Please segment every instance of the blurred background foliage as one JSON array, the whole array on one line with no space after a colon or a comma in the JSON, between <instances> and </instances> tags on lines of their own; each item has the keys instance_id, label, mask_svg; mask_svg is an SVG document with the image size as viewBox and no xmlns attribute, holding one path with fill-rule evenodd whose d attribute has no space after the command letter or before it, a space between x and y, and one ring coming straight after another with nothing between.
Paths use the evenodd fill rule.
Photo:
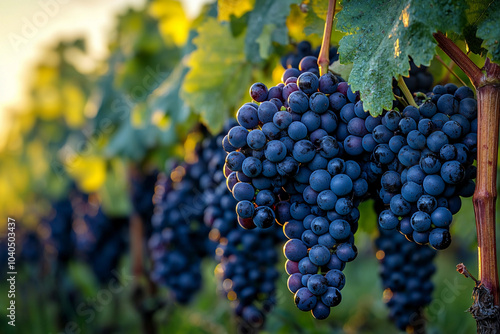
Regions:
<instances>
[{"instance_id":1,"label":"blurred background foliage","mask_svg":"<svg viewBox=\"0 0 500 334\"><path fill-rule=\"evenodd\" d=\"M293 49L297 42L307 39L315 47L320 45L326 9L325 1L309 0L307 13L298 0L223 0L205 5L196 18L188 18L181 3L173 0L155 0L146 2L141 10L129 9L118 16L114 28L108 36L109 56L103 61L92 60L92 67L83 69L78 64L89 57L86 40L77 36L59 41L41 52L36 63L31 66L24 104L9 111L9 127L5 129L3 145L0 149L0 210L3 221L12 216L17 220L20 237L28 231L34 231L43 237L46 233L40 222L50 215L51 202L67 197L69 189L75 185L81 191L94 194L106 214L114 217L131 214L128 174L131 166L141 169L162 168L174 157L185 157L194 149L193 138L188 135L202 122L213 133L220 131L225 120L233 116L238 105L249 101L248 88L255 81L271 84L279 81L283 71L279 58ZM44 285L41 279L51 271L48 263L36 270L21 262L17 266L25 266L18 277L18 333L61 333L61 308L74 323L76 330L66 328L66 333L140 333L140 320L131 303L132 284L125 279L122 290L100 306L98 297L105 287L99 285L86 265L75 260L63 275ZM376 234L376 218L370 202L361 207L360 230L357 235L360 257L345 270L348 280L343 301L328 320L320 322L296 309L286 288L286 274L279 285L278 305L268 318L265 333L397 333L387 319L372 241ZM454 242L450 248L438 254L434 298L427 315L430 333L473 333L475 326L473 319L463 312L470 304L471 281L465 280L455 272L455 265L462 261L470 268L477 268L474 219L471 200L467 199L453 223ZM235 329L227 301L216 298L217 291L213 274L215 263L208 261L204 264L204 288L190 307L171 305L166 291L159 292L168 305L154 316L163 333L233 333ZM435 84L449 82L460 84L436 59L428 69L434 75ZM68 306L71 298L88 307L94 317L78 315ZM119 271L130 272L130 260L124 248ZM0 333L12 332L5 320L5 308L1 308ZM0 304L6 305L5 285L1 285ZM335 46L343 35L335 30L331 41ZM444 53L438 53L446 64L452 63ZM454 68L463 81L468 82L464 73ZM479 57L470 56L481 66Z\"/></svg>"}]
</instances>

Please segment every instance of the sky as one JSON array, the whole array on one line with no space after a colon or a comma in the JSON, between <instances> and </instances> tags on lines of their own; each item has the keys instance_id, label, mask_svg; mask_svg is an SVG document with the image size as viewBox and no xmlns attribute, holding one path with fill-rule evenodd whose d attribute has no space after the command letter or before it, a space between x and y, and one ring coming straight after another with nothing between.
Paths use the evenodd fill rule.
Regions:
<instances>
[{"instance_id":1,"label":"sky","mask_svg":"<svg viewBox=\"0 0 500 334\"><path fill-rule=\"evenodd\" d=\"M43 49L52 45L60 39L70 39L76 36L82 36L87 37L90 54L96 59L105 59L107 52L106 47L107 43L106 38L114 26L116 14L124 11L129 7L140 8L146 0L1 0L0 5L0 133L6 125L7 113L21 103L25 87L24 83L29 76L30 67L39 56ZM182 0L188 16L194 17L198 13L200 6L208 0Z\"/></svg>"}]
</instances>

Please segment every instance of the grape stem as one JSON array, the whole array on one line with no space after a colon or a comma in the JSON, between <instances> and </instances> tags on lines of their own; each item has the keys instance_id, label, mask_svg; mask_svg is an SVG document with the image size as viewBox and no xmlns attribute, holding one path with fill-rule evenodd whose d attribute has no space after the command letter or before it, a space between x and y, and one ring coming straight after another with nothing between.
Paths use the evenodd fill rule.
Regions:
<instances>
[{"instance_id":1,"label":"grape stem","mask_svg":"<svg viewBox=\"0 0 500 334\"><path fill-rule=\"evenodd\" d=\"M498 141L500 116L500 66L492 63L488 57L483 68L485 74L468 57L462 50L443 34L439 32L434 34L439 46L464 72L470 79L476 89L478 105L477 173L477 182L473 200L476 219L476 225L478 244L479 270L479 277L480 285L474 289L475 301L471 309L477 311L476 304L480 308L485 305L494 310L498 310L500 296L497 261L496 256L496 217ZM477 312L472 311L477 323L478 333L500 333L500 325L499 312L490 312L491 317L476 317Z\"/></svg>"},{"instance_id":2,"label":"grape stem","mask_svg":"<svg viewBox=\"0 0 500 334\"><path fill-rule=\"evenodd\" d=\"M474 87L478 87L480 81L483 75L480 68L451 40L447 37L441 32L438 32L433 34L434 37L438 43L438 46L460 67L469 78L474 86Z\"/></svg>"},{"instance_id":3,"label":"grape stem","mask_svg":"<svg viewBox=\"0 0 500 334\"><path fill-rule=\"evenodd\" d=\"M478 114L477 175L477 184L473 199L476 218L476 224L478 240L479 264L479 279L491 292L494 296L495 304L499 306L499 285L496 252L495 223L497 191L496 187L498 151L498 140L500 116L500 74L500 67L487 59L485 66L486 74L478 83L480 88L477 88ZM499 82L495 84L490 83L494 78Z\"/></svg>"},{"instance_id":4,"label":"grape stem","mask_svg":"<svg viewBox=\"0 0 500 334\"><path fill-rule=\"evenodd\" d=\"M328 8L323 37L320 53L318 59L318 63L320 74L321 76L327 73L330 62L329 57L329 52L333 23L335 12L336 0L329 0Z\"/></svg>"},{"instance_id":5,"label":"grape stem","mask_svg":"<svg viewBox=\"0 0 500 334\"><path fill-rule=\"evenodd\" d=\"M467 86L467 85L453 70L449 65L445 63L443 59L438 55L435 56L435 57L448 71L448 73L452 74L456 79L460 81L460 82L463 86Z\"/></svg>"},{"instance_id":6,"label":"grape stem","mask_svg":"<svg viewBox=\"0 0 500 334\"><path fill-rule=\"evenodd\" d=\"M399 76L398 79L398 85L407 101L409 104L415 107L418 107L411 93L405 83L402 76Z\"/></svg>"}]
</instances>

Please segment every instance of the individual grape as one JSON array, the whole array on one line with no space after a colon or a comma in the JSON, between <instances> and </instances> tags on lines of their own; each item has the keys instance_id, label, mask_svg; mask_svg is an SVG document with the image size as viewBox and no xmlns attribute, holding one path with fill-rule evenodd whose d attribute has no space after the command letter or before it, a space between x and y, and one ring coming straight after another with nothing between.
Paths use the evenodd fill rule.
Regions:
<instances>
[{"instance_id":1,"label":"individual grape","mask_svg":"<svg viewBox=\"0 0 500 334\"><path fill-rule=\"evenodd\" d=\"M338 78L332 73L328 72L324 74L319 78L319 91L325 94L330 94L335 93L337 86L338 82Z\"/></svg>"},{"instance_id":2,"label":"individual grape","mask_svg":"<svg viewBox=\"0 0 500 334\"><path fill-rule=\"evenodd\" d=\"M357 118L352 118L348 123L347 128L348 132L352 135L362 137L368 134L368 132L366 129L364 120L356 117Z\"/></svg>"},{"instance_id":3,"label":"individual grape","mask_svg":"<svg viewBox=\"0 0 500 334\"><path fill-rule=\"evenodd\" d=\"M246 139L247 140L247 144L251 149L258 150L262 149L265 145L267 141L265 134L260 130L256 129L249 132Z\"/></svg>"},{"instance_id":4,"label":"individual grape","mask_svg":"<svg viewBox=\"0 0 500 334\"><path fill-rule=\"evenodd\" d=\"M412 131L417 129L417 125L416 120L410 117L405 117L400 120L398 125L401 132L401 133L406 135L410 133Z\"/></svg>"},{"instance_id":5,"label":"individual grape","mask_svg":"<svg viewBox=\"0 0 500 334\"><path fill-rule=\"evenodd\" d=\"M297 141L305 138L307 135L308 130L304 123L297 121L293 121L290 125L288 129L288 134L293 140Z\"/></svg>"},{"instance_id":6,"label":"individual grape","mask_svg":"<svg viewBox=\"0 0 500 334\"><path fill-rule=\"evenodd\" d=\"M465 170L463 166L458 161L452 160L454 161L448 161L443 164L441 168L441 172L440 174L442 178L446 183L456 185L454 184L458 184L464 179L465 175Z\"/></svg>"},{"instance_id":7,"label":"individual grape","mask_svg":"<svg viewBox=\"0 0 500 334\"><path fill-rule=\"evenodd\" d=\"M346 105L347 101L345 95L339 92L338 92L331 94L329 97L329 104L331 108L335 111L339 111Z\"/></svg>"},{"instance_id":8,"label":"individual grape","mask_svg":"<svg viewBox=\"0 0 500 334\"><path fill-rule=\"evenodd\" d=\"M308 110L309 106L309 100L307 96L304 92L299 90L300 91L295 91L291 93L288 97L288 104L291 110L292 111L299 114L302 114Z\"/></svg>"},{"instance_id":9,"label":"individual grape","mask_svg":"<svg viewBox=\"0 0 500 334\"><path fill-rule=\"evenodd\" d=\"M311 311L316 305L317 301L317 297L312 293L310 291L307 287L302 287L295 293L294 300L296 305L300 310L305 311Z\"/></svg>"},{"instance_id":10,"label":"individual grape","mask_svg":"<svg viewBox=\"0 0 500 334\"><path fill-rule=\"evenodd\" d=\"M319 114L326 112L329 106L329 100L327 96L323 93L321 92L317 92L313 94L312 94L309 101L309 106L312 111Z\"/></svg>"},{"instance_id":11,"label":"individual grape","mask_svg":"<svg viewBox=\"0 0 500 334\"><path fill-rule=\"evenodd\" d=\"M261 174L262 170L262 165L261 161L253 157L248 157L243 161L242 166L242 172L247 176L250 178L255 177Z\"/></svg>"},{"instance_id":12,"label":"individual grape","mask_svg":"<svg viewBox=\"0 0 500 334\"><path fill-rule=\"evenodd\" d=\"M420 150L424 148L426 144L426 138L424 134L423 134L418 130L413 130L408 133L407 137L407 141L408 145L409 146L413 149Z\"/></svg>"},{"instance_id":13,"label":"individual grape","mask_svg":"<svg viewBox=\"0 0 500 334\"><path fill-rule=\"evenodd\" d=\"M278 111L278 109L274 103L268 101L264 101L258 106L257 110L258 118L260 122L267 123L272 121L274 116Z\"/></svg>"},{"instance_id":14,"label":"individual grape","mask_svg":"<svg viewBox=\"0 0 500 334\"><path fill-rule=\"evenodd\" d=\"M445 183L442 178L438 175L429 175L427 176L426 176L423 182L423 187L425 192L430 195L435 196L439 195L443 193L445 189Z\"/></svg>"},{"instance_id":15,"label":"individual grape","mask_svg":"<svg viewBox=\"0 0 500 334\"><path fill-rule=\"evenodd\" d=\"M396 194L398 195L393 196L390 201L390 208L393 213L397 216L403 216L408 214L411 210L411 204L407 201L404 198L401 194Z\"/></svg>"},{"instance_id":16,"label":"individual grape","mask_svg":"<svg viewBox=\"0 0 500 334\"><path fill-rule=\"evenodd\" d=\"M431 246L435 249L439 250L446 249L451 243L451 236L448 230L446 229L441 228L437 228L433 230L432 230L429 235L429 242Z\"/></svg>"},{"instance_id":17,"label":"individual grape","mask_svg":"<svg viewBox=\"0 0 500 334\"><path fill-rule=\"evenodd\" d=\"M280 130L273 124L275 123L265 123L262 127L261 129L267 139L273 140L274 139L278 139L280 132Z\"/></svg>"},{"instance_id":18,"label":"individual grape","mask_svg":"<svg viewBox=\"0 0 500 334\"><path fill-rule=\"evenodd\" d=\"M432 118L436 113L437 112L437 108L435 104L430 101L426 101L420 106L419 110L421 115L426 118Z\"/></svg>"},{"instance_id":19,"label":"individual grape","mask_svg":"<svg viewBox=\"0 0 500 334\"><path fill-rule=\"evenodd\" d=\"M250 95L253 100L258 102L262 102L266 100L268 96L268 90L266 86L262 83L254 83L250 88L250 92L249 90Z\"/></svg>"},{"instance_id":20,"label":"individual grape","mask_svg":"<svg viewBox=\"0 0 500 334\"><path fill-rule=\"evenodd\" d=\"M455 91L454 96L456 99L461 100L468 98L474 98L474 94L473 90L466 86L461 86L463 87L460 87Z\"/></svg>"},{"instance_id":21,"label":"individual grape","mask_svg":"<svg viewBox=\"0 0 500 334\"><path fill-rule=\"evenodd\" d=\"M419 165L423 172L427 174L434 174L440 171L441 167L441 163L439 159L436 155L432 154L428 154L426 155L421 157L420 162L419 160Z\"/></svg>"},{"instance_id":22,"label":"individual grape","mask_svg":"<svg viewBox=\"0 0 500 334\"><path fill-rule=\"evenodd\" d=\"M316 154L316 148L310 141L306 140L300 140L295 143L292 154L293 154L293 158L300 163L304 163L309 162L313 159Z\"/></svg>"},{"instance_id":23,"label":"individual grape","mask_svg":"<svg viewBox=\"0 0 500 334\"><path fill-rule=\"evenodd\" d=\"M403 146L404 146L407 144L406 140L403 136L397 135L396 135L389 140L389 147L393 153L399 153L399 152Z\"/></svg>"},{"instance_id":24,"label":"individual grape","mask_svg":"<svg viewBox=\"0 0 500 334\"><path fill-rule=\"evenodd\" d=\"M250 105L243 105L238 111L236 116L239 124L245 128L247 129L251 129L258 125L258 121L259 122L257 109L254 106Z\"/></svg>"},{"instance_id":25,"label":"individual grape","mask_svg":"<svg viewBox=\"0 0 500 334\"><path fill-rule=\"evenodd\" d=\"M245 201L239 201L236 207L236 211L239 217L244 218L252 218L254 214L255 208L253 204L249 201L243 200Z\"/></svg>"},{"instance_id":26,"label":"individual grape","mask_svg":"<svg viewBox=\"0 0 500 334\"><path fill-rule=\"evenodd\" d=\"M399 123L401 119L401 115L398 111L392 110L385 113L383 120L384 124L389 130L394 131L399 128L398 127Z\"/></svg>"},{"instance_id":27,"label":"individual grape","mask_svg":"<svg viewBox=\"0 0 500 334\"><path fill-rule=\"evenodd\" d=\"M328 248L322 245L314 245L309 252L309 258L312 263L318 266L322 266L327 264L330 259L330 252ZM324 285L325 290L320 290L317 286L315 291L311 290L309 286L312 278L316 276L316 275L310 278L308 283L308 287L313 293L321 295L326 289L327 284L326 278L322 275L317 275L323 278L325 284Z\"/></svg>"},{"instance_id":28,"label":"individual grape","mask_svg":"<svg viewBox=\"0 0 500 334\"><path fill-rule=\"evenodd\" d=\"M266 159L267 159L272 162L279 162L283 160L286 156L287 152L285 145L280 141L278 140L272 140L267 143L265 150L264 149Z\"/></svg>"},{"instance_id":29,"label":"individual grape","mask_svg":"<svg viewBox=\"0 0 500 334\"><path fill-rule=\"evenodd\" d=\"M410 167L418 163L420 159L420 152L411 148L407 145L402 147L398 154L398 158L401 164L405 166Z\"/></svg>"},{"instance_id":30,"label":"individual grape","mask_svg":"<svg viewBox=\"0 0 500 334\"><path fill-rule=\"evenodd\" d=\"M304 72L298 77L297 84L300 90L305 93L310 95L318 91L319 85L319 81L318 77L314 74L310 72Z\"/></svg>"},{"instance_id":31,"label":"individual grape","mask_svg":"<svg viewBox=\"0 0 500 334\"><path fill-rule=\"evenodd\" d=\"M299 163L294 158L290 157L286 157L285 159L275 165L278 167L276 168L279 175L288 177L292 177L293 176L298 172L299 168Z\"/></svg>"},{"instance_id":32,"label":"individual grape","mask_svg":"<svg viewBox=\"0 0 500 334\"><path fill-rule=\"evenodd\" d=\"M324 113L320 115L320 128L324 130L328 133L333 133L336 129L338 124L337 121L337 116L333 112L328 110Z\"/></svg>"},{"instance_id":33,"label":"individual grape","mask_svg":"<svg viewBox=\"0 0 500 334\"><path fill-rule=\"evenodd\" d=\"M417 202L419 198L423 195L423 186L411 181L410 182L406 182L403 186L401 190L401 194L405 200L412 203Z\"/></svg>"},{"instance_id":34,"label":"individual grape","mask_svg":"<svg viewBox=\"0 0 500 334\"><path fill-rule=\"evenodd\" d=\"M325 170L315 170L311 175L309 179L309 182L312 189L318 192L329 189L331 185L330 184L332 178L329 173Z\"/></svg>"},{"instance_id":35,"label":"individual grape","mask_svg":"<svg viewBox=\"0 0 500 334\"><path fill-rule=\"evenodd\" d=\"M344 148L347 154L354 156L357 156L363 153L364 149L362 143L363 138L356 136L350 135L345 138L344 143Z\"/></svg>"},{"instance_id":36,"label":"individual grape","mask_svg":"<svg viewBox=\"0 0 500 334\"><path fill-rule=\"evenodd\" d=\"M380 144L375 147L375 148L373 152L373 160L377 163L384 164L382 165L387 165L391 163L394 159L395 158L395 154L390 149L388 144Z\"/></svg>"},{"instance_id":37,"label":"individual grape","mask_svg":"<svg viewBox=\"0 0 500 334\"><path fill-rule=\"evenodd\" d=\"M459 112L459 102L455 99L453 95L449 94L443 94L438 100L436 105L439 111L440 112L446 115L450 116Z\"/></svg>"},{"instance_id":38,"label":"individual grape","mask_svg":"<svg viewBox=\"0 0 500 334\"><path fill-rule=\"evenodd\" d=\"M426 232L430 229L431 225L431 218L429 214L422 211L416 211L412 216L410 220L411 224L411 225L415 231L420 232Z\"/></svg>"},{"instance_id":39,"label":"individual grape","mask_svg":"<svg viewBox=\"0 0 500 334\"><path fill-rule=\"evenodd\" d=\"M282 90L282 101L285 101L285 105L286 107L286 103L289 102L289 96L294 92L299 90L297 84L292 82L284 86Z\"/></svg>"},{"instance_id":40,"label":"individual grape","mask_svg":"<svg viewBox=\"0 0 500 334\"><path fill-rule=\"evenodd\" d=\"M354 105L353 103L349 103L345 105L344 105L340 111L340 118L343 122L347 123L352 119L356 117L354 110Z\"/></svg>"},{"instance_id":41,"label":"individual grape","mask_svg":"<svg viewBox=\"0 0 500 334\"><path fill-rule=\"evenodd\" d=\"M308 131L310 133L316 130L320 127L321 121L321 120L320 116L316 113L311 111L308 111L303 114L301 118L301 122L305 124Z\"/></svg>"},{"instance_id":42,"label":"individual grape","mask_svg":"<svg viewBox=\"0 0 500 334\"><path fill-rule=\"evenodd\" d=\"M317 61L318 61L317 57L311 56L304 56L306 57L302 58L299 64L299 70L303 72L308 71L312 69L318 69Z\"/></svg>"},{"instance_id":43,"label":"individual grape","mask_svg":"<svg viewBox=\"0 0 500 334\"><path fill-rule=\"evenodd\" d=\"M388 143L392 137L393 136L393 132L383 125L379 125L374 128L372 133L374 140L378 143ZM365 121L365 125L366 127L366 123Z\"/></svg>"},{"instance_id":44,"label":"individual grape","mask_svg":"<svg viewBox=\"0 0 500 334\"><path fill-rule=\"evenodd\" d=\"M341 302L342 298L339 289L338 289L334 287L328 287L324 294L321 296L321 300L324 305L331 307L337 306Z\"/></svg>"},{"instance_id":45,"label":"individual grape","mask_svg":"<svg viewBox=\"0 0 500 334\"><path fill-rule=\"evenodd\" d=\"M365 126L368 132L373 132L376 127L381 124L381 117L374 117L370 115L365 120Z\"/></svg>"},{"instance_id":46,"label":"individual grape","mask_svg":"<svg viewBox=\"0 0 500 334\"><path fill-rule=\"evenodd\" d=\"M275 220L275 216L274 211L270 208L265 206L261 206L255 209L255 213L253 219L254 224L258 227L265 229L265 228L269 228L273 225Z\"/></svg>"},{"instance_id":47,"label":"individual grape","mask_svg":"<svg viewBox=\"0 0 500 334\"><path fill-rule=\"evenodd\" d=\"M457 139L461 136L462 132L462 127L457 121L451 120L444 124L441 130L451 139Z\"/></svg>"},{"instance_id":48,"label":"individual grape","mask_svg":"<svg viewBox=\"0 0 500 334\"><path fill-rule=\"evenodd\" d=\"M437 203L436 198L430 195L422 195L417 202L417 207L419 211L421 211L425 212L429 214L433 212L437 207Z\"/></svg>"},{"instance_id":49,"label":"individual grape","mask_svg":"<svg viewBox=\"0 0 500 334\"><path fill-rule=\"evenodd\" d=\"M334 192L330 190L324 190L319 193L316 199L316 202L320 209L327 211L333 210L335 207L338 199ZM314 204L316 203L312 203L310 204Z\"/></svg>"},{"instance_id":50,"label":"individual grape","mask_svg":"<svg viewBox=\"0 0 500 334\"><path fill-rule=\"evenodd\" d=\"M446 228L451 224L452 220L452 214L450 210L445 207L438 207L432 212L431 216L431 220L434 225L438 227Z\"/></svg>"},{"instance_id":51,"label":"individual grape","mask_svg":"<svg viewBox=\"0 0 500 334\"><path fill-rule=\"evenodd\" d=\"M471 98L468 97L461 100L459 106L459 113L467 118L467 119L472 121L472 120L477 118L477 102L475 99Z\"/></svg>"},{"instance_id":52,"label":"individual grape","mask_svg":"<svg viewBox=\"0 0 500 334\"><path fill-rule=\"evenodd\" d=\"M237 182L234 186L232 190L233 195L236 200L239 201L243 201L245 200L252 201L254 197L255 191L254 187L251 185L247 183L241 182Z\"/></svg>"},{"instance_id":53,"label":"individual grape","mask_svg":"<svg viewBox=\"0 0 500 334\"><path fill-rule=\"evenodd\" d=\"M354 246L350 243L342 243L338 245L337 249L336 254L339 259L344 262L350 262L354 260L357 256L357 250L355 246Z\"/></svg>"},{"instance_id":54,"label":"individual grape","mask_svg":"<svg viewBox=\"0 0 500 334\"><path fill-rule=\"evenodd\" d=\"M351 233L351 229L349 224L346 220L340 219L336 219L330 223L329 230L328 230L331 236L337 241L347 239Z\"/></svg>"},{"instance_id":55,"label":"individual grape","mask_svg":"<svg viewBox=\"0 0 500 334\"><path fill-rule=\"evenodd\" d=\"M348 194L352 191L353 185L352 179L347 175L345 174L338 174L334 176L333 176L330 183L330 189L338 196L344 196Z\"/></svg>"}]
</instances>

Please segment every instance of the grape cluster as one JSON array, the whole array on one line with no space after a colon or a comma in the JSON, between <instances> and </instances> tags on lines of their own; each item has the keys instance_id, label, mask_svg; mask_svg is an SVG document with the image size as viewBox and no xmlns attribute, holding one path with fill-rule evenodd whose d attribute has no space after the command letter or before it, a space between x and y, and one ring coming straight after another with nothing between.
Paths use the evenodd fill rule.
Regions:
<instances>
[{"instance_id":1,"label":"grape cluster","mask_svg":"<svg viewBox=\"0 0 500 334\"><path fill-rule=\"evenodd\" d=\"M301 176L300 169L333 157L336 153L331 151L330 145L337 145L335 138L326 136L332 127L336 127L336 117L333 112L328 110L328 95L336 89L339 79L329 72L319 78L309 70L318 70L316 60L312 61L305 57L299 65L303 72L293 68L288 69L283 73L282 83L268 89L263 83L255 83L250 89L250 95L253 100L260 103L246 103L237 111L238 126L233 127L223 139L223 146L227 153L224 170L227 180L227 185L238 202L237 206L238 220L242 227L249 229L257 227L266 228L272 226L275 220L282 226L290 217L291 197L295 194L301 199L300 189L295 189L296 178Z\"/></svg>"},{"instance_id":2,"label":"grape cluster","mask_svg":"<svg viewBox=\"0 0 500 334\"><path fill-rule=\"evenodd\" d=\"M283 239L283 233L280 228L258 229L246 231L238 224L235 208L237 203L226 186L224 175L222 171L226 155L222 149L222 135L204 139L202 146L202 158L208 166L208 173L203 176L201 181L207 206L204 212L204 221L211 229L209 238L217 243L216 260L219 264L216 268L216 275L220 283L220 290L232 303L236 315L243 320L239 325L251 328L261 328L265 320L265 315L275 303L275 285L279 274L276 268L278 257L276 247ZM227 133L230 127L235 124L229 123L223 133Z\"/></svg>"},{"instance_id":3,"label":"grape cluster","mask_svg":"<svg viewBox=\"0 0 500 334\"><path fill-rule=\"evenodd\" d=\"M320 47L318 47L313 51L311 44L307 41L300 41L296 46L296 50L285 55L281 57L281 64L283 68L294 68L298 69L299 67L300 61L304 58L309 56L318 57L320 52ZM330 63L338 60L339 56L336 47L331 47L329 51L329 55Z\"/></svg>"},{"instance_id":4,"label":"grape cluster","mask_svg":"<svg viewBox=\"0 0 500 334\"><path fill-rule=\"evenodd\" d=\"M395 110L384 113L380 124L372 132L372 137L377 144L373 151L373 158L378 165L380 172L384 172L380 180L381 188L379 194L382 201L390 207L379 214L379 225L384 229L397 229L409 239L421 244L429 243L434 249L443 249L448 247L451 241L449 227L452 221L452 215L458 212L461 206L461 197L471 197L476 186L472 180L476 175L476 168L473 163L477 149L477 128L471 124L477 121L477 104L471 89L464 87L458 88L449 84L447 88L436 86L433 94L442 93L435 104L431 99L424 102L418 107L407 106L401 113Z\"/></svg>"},{"instance_id":5,"label":"grape cluster","mask_svg":"<svg viewBox=\"0 0 500 334\"><path fill-rule=\"evenodd\" d=\"M185 163L173 169L169 176L161 174L158 178L153 199L155 206L152 222L153 232L149 240L149 246L153 263L151 275L152 280L159 284L169 287L176 301L182 304L187 304L201 287L202 281L200 266L202 259L213 253L213 244L208 240L209 228L203 224L204 201L199 191L200 187L199 183L202 175L206 173L206 166L201 161L190 164Z\"/></svg>"},{"instance_id":6,"label":"grape cluster","mask_svg":"<svg viewBox=\"0 0 500 334\"><path fill-rule=\"evenodd\" d=\"M341 291L346 281L342 272L346 263L354 260L357 255L354 239L359 217L358 203L369 193L366 173L362 169L362 160L366 157L350 150L351 133L358 135L356 127L365 127L363 123L348 127L349 120L355 116L354 105L359 99L359 94L352 92L347 84L330 72L318 78L316 59L305 57L299 65L299 69L289 68L283 74L282 83L269 89L261 83L254 84L250 89L250 96L256 103L246 103L238 110L237 119L240 125L232 128L223 140L224 149L228 152L225 167L228 187L237 201L237 211L240 224L246 228L269 228L277 220L289 240L284 247L284 253L287 259L286 270L289 275L288 286L294 297L297 307L304 311L311 311L316 319L325 319L330 314L330 308L341 302ZM361 109L364 115L369 115Z\"/></svg>"},{"instance_id":7,"label":"grape cluster","mask_svg":"<svg viewBox=\"0 0 500 334\"><path fill-rule=\"evenodd\" d=\"M390 312L389 316L399 329L404 330L409 326L414 326L419 324L419 319L422 315L422 311L425 306L429 305L432 299L431 297L434 287L431 278L435 271L435 267L432 262L437 252L429 247L408 242L403 235L394 230L386 230L380 229L380 234L376 241L376 245L378 249L377 256L380 262L381 266L380 274L384 291L383 295Z\"/></svg>"},{"instance_id":8,"label":"grape cluster","mask_svg":"<svg viewBox=\"0 0 500 334\"><path fill-rule=\"evenodd\" d=\"M57 263L64 265L73 257L75 249L76 236L72 226L73 220L73 210L70 198L64 199L54 203L53 202L51 215L45 223L50 233L48 240L49 251L55 255Z\"/></svg>"},{"instance_id":9,"label":"grape cluster","mask_svg":"<svg viewBox=\"0 0 500 334\"><path fill-rule=\"evenodd\" d=\"M419 67L416 66L412 59L410 59L410 64L409 77L404 77L403 79L408 88L411 92L427 92L431 90L434 78L431 73L427 71L427 67L423 65Z\"/></svg>"},{"instance_id":10,"label":"grape cluster","mask_svg":"<svg viewBox=\"0 0 500 334\"><path fill-rule=\"evenodd\" d=\"M331 306L339 304L345 279L342 272L347 262L354 260L357 254L354 239L359 217L358 204L364 199L376 197L382 200L384 210L379 215L379 226L385 230L399 230L408 239L420 244L430 243L434 249L445 249L451 241L448 229L453 215L460 207L460 196L471 196L474 190L475 168L472 164L476 152L477 108L472 91L466 87L458 88L454 85L436 86L427 98L419 100L419 107L403 106L401 101L394 101L392 110L385 110L381 116L373 117L364 109L358 92L353 92L348 84L331 73L319 77L316 57L304 57L297 68L285 69L281 83L268 89L263 83L256 83L249 89L253 102L243 104L237 113L238 126L234 126L222 140L224 150L228 152L223 170L227 180L227 187L238 202L236 208L240 225L247 229L270 228L276 220L289 240L284 247L289 290L295 294L295 302L299 309L312 312L314 318L323 319L329 315Z\"/></svg>"},{"instance_id":11,"label":"grape cluster","mask_svg":"<svg viewBox=\"0 0 500 334\"><path fill-rule=\"evenodd\" d=\"M74 218L74 226L79 232L76 236L76 251L78 256L84 261L89 264L100 284L105 284L113 278L113 272L117 267L123 251L127 246L127 237L128 217L109 217L102 211L102 207L90 197L87 195L81 195L80 197L73 200Z\"/></svg>"}]
</instances>

